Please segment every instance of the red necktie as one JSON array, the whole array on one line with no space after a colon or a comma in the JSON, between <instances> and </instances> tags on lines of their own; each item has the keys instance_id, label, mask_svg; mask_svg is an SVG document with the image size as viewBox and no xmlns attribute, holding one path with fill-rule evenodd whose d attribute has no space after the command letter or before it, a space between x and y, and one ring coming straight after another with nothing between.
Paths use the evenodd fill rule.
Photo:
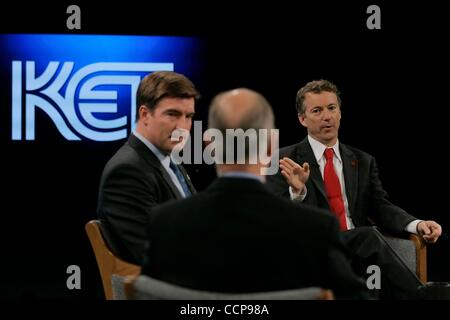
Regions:
<instances>
[{"instance_id":1,"label":"red necktie","mask_svg":"<svg viewBox=\"0 0 450 320\"><path fill-rule=\"evenodd\" d=\"M341 230L344 231L348 230L346 219L345 209L341 191L340 181L335 171L333 162L333 158L334 152L332 148L327 148L324 153L326 160L326 164L324 170L324 183L329 205L330 206L330 210L336 214L339 221Z\"/></svg>"}]
</instances>

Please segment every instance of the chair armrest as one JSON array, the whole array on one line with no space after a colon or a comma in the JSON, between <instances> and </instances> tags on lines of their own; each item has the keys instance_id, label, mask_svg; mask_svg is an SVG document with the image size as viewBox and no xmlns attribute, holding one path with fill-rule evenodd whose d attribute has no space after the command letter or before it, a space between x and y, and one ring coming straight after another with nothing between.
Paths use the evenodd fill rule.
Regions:
<instances>
[{"instance_id":1,"label":"chair armrest","mask_svg":"<svg viewBox=\"0 0 450 320\"><path fill-rule=\"evenodd\" d=\"M138 277L140 275L130 275L124 277L123 282L125 298L127 300L134 300L135 296L134 291L134 283Z\"/></svg>"},{"instance_id":2,"label":"chair armrest","mask_svg":"<svg viewBox=\"0 0 450 320\"><path fill-rule=\"evenodd\" d=\"M414 234L410 234L409 238L414 244L416 248L416 256L417 254L416 263L416 268L419 279L424 283L428 282L427 281L427 251L426 244L422 237L418 235Z\"/></svg>"},{"instance_id":3,"label":"chair armrest","mask_svg":"<svg viewBox=\"0 0 450 320\"><path fill-rule=\"evenodd\" d=\"M399 256L403 260L410 270L414 272L418 277L424 284L427 280L427 262L426 245L423 239L419 236L415 234L409 234L404 237L394 236L386 234L383 234L386 240L391 247Z\"/></svg>"}]
</instances>

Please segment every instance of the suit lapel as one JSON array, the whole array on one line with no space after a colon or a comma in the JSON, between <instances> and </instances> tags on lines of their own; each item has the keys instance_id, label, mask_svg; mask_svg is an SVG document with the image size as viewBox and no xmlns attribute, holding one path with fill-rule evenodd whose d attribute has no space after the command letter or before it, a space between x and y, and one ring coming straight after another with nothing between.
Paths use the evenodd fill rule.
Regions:
<instances>
[{"instance_id":1,"label":"suit lapel","mask_svg":"<svg viewBox=\"0 0 450 320\"><path fill-rule=\"evenodd\" d=\"M323 179L321 175L319 166L315 158L314 153L311 147L307 138L300 142L297 148L297 155L296 159L297 163L301 165L305 162L308 162L310 166L310 178L315 186L327 201L327 198L324 186Z\"/></svg>"},{"instance_id":2,"label":"suit lapel","mask_svg":"<svg viewBox=\"0 0 450 320\"><path fill-rule=\"evenodd\" d=\"M132 134L131 134L128 140L130 146L136 150L148 165L155 169L163 178L163 179L167 184L171 190L176 199L183 199L183 198L178 189L175 185L167 172L164 168L159 160L156 156L145 144Z\"/></svg>"},{"instance_id":3,"label":"suit lapel","mask_svg":"<svg viewBox=\"0 0 450 320\"><path fill-rule=\"evenodd\" d=\"M345 185L346 193L348 201L349 211L350 213L354 212L356 198L358 185L358 162L355 156L351 150L347 147L344 144L340 143L340 148L343 164L343 168L345 180Z\"/></svg>"}]
</instances>

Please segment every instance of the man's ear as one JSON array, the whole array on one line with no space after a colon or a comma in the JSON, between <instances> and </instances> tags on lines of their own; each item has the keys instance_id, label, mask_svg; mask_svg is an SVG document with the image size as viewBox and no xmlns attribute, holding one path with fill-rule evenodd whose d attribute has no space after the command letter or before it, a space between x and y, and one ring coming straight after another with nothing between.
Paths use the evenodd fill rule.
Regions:
<instances>
[{"instance_id":1,"label":"man's ear","mask_svg":"<svg viewBox=\"0 0 450 320\"><path fill-rule=\"evenodd\" d=\"M307 125L305 119L305 117L306 119L305 114L298 114L298 117L299 121L303 127L304 126L306 129L307 127Z\"/></svg>"},{"instance_id":2,"label":"man's ear","mask_svg":"<svg viewBox=\"0 0 450 320\"><path fill-rule=\"evenodd\" d=\"M150 114L150 110L144 105L141 105L138 110L139 114L139 119L144 119Z\"/></svg>"}]
</instances>

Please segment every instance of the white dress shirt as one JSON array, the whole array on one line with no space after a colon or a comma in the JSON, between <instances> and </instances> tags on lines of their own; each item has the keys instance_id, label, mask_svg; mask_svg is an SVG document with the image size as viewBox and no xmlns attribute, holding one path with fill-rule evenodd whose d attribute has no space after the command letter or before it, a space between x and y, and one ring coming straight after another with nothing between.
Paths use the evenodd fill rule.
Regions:
<instances>
[{"instance_id":1,"label":"white dress shirt","mask_svg":"<svg viewBox=\"0 0 450 320\"><path fill-rule=\"evenodd\" d=\"M342 159L340 154L339 145L339 141L337 141L335 145L331 147L334 152L333 163L336 174L340 182L341 190L344 203L346 218L348 229L352 229L355 227L351 218L348 206L348 199L346 193ZM322 178L323 179L324 175L324 171L326 160L324 152L328 147L312 137L308 135L308 140L310 144L314 154L316 160L319 166ZM289 190L292 200L303 201L305 198L307 193L306 186L305 187L300 194L295 194L289 186ZM415 220L406 225L405 231L417 234L417 224L423 220Z\"/></svg>"}]
</instances>

